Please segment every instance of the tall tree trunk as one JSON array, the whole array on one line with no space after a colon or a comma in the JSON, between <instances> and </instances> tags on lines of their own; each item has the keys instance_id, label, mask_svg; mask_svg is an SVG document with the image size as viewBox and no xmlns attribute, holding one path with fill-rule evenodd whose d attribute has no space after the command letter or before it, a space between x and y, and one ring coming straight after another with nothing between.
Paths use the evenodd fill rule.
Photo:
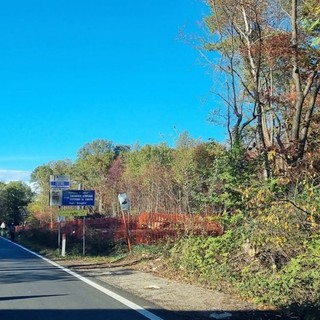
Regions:
<instances>
[{"instance_id":1,"label":"tall tree trunk","mask_svg":"<svg viewBox=\"0 0 320 320\"><path fill-rule=\"evenodd\" d=\"M297 19L297 0L292 0L292 39L291 39L293 51L292 72L292 77L294 82L296 95L294 115L292 125L291 137L292 143L297 144L299 140L300 125L301 123L302 109L304 101L304 97L302 87L299 66L299 51Z\"/></svg>"}]
</instances>

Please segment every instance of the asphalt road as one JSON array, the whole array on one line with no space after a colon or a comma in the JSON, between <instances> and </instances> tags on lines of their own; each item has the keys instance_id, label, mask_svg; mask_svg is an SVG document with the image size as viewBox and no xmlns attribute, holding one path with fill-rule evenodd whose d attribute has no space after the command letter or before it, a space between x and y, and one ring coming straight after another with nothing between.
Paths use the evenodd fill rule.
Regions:
<instances>
[{"instance_id":1,"label":"asphalt road","mask_svg":"<svg viewBox=\"0 0 320 320\"><path fill-rule=\"evenodd\" d=\"M119 320L123 319L138 320L165 320L173 317L164 318L160 309L161 318L154 313L160 310L147 310L134 301L134 297L129 298L113 291L101 284L77 274L37 255L18 245L0 237L0 319L9 320L23 319L42 320L101 320Z\"/></svg>"}]
</instances>

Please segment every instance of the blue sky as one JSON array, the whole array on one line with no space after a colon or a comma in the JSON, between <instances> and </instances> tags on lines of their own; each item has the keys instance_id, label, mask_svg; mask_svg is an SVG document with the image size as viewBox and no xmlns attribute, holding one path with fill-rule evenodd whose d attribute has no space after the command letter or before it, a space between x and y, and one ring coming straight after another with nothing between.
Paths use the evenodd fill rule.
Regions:
<instances>
[{"instance_id":1,"label":"blue sky","mask_svg":"<svg viewBox=\"0 0 320 320\"><path fill-rule=\"evenodd\" d=\"M1 112L0 181L27 180L29 175L37 166L53 161L67 159L75 160L79 149L84 145L97 139L106 139L116 144L140 145L166 143L173 145L179 133L186 131L194 138L224 140L223 130L216 127L206 119L213 107L211 93L212 80L195 49L180 38L181 33L188 35L202 35L200 23L208 9L201 0L125 0L121 1L99 0L12 0L0 2L0 108Z\"/></svg>"}]
</instances>

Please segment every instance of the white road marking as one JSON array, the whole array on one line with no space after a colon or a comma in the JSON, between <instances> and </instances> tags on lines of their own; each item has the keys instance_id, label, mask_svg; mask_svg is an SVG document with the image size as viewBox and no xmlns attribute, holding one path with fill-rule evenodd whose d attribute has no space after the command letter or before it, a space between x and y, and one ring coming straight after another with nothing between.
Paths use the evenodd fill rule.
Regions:
<instances>
[{"instance_id":1,"label":"white road marking","mask_svg":"<svg viewBox=\"0 0 320 320\"><path fill-rule=\"evenodd\" d=\"M72 271L71 270L60 265L55 262L36 253L16 243L13 243L16 245L26 251L34 255L47 262L69 274L84 282L114 299L139 313L144 316L150 320L165 320L148 311L142 307L108 289L107 289L100 285Z\"/></svg>"}]
</instances>

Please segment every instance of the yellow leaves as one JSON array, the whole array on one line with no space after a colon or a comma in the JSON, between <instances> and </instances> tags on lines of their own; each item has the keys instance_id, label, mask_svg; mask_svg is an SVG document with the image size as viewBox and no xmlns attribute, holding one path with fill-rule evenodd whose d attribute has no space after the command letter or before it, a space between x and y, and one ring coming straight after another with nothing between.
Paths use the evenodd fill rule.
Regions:
<instances>
[{"instance_id":1,"label":"yellow leaves","mask_svg":"<svg viewBox=\"0 0 320 320\"><path fill-rule=\"evenodd\" d=\"M287 241L287 239L285 237L281 236L277 236L275 239L275 243L279 246L283 246Z\"/></svg>"},{"instance_id":2,"label":"yellow leaves","mask_svg":"<svg viewBox=\"0 0 320 320\"><path fill-rule=\"evenodd\" d=\"M264 202L262 201L266 198L265 197L266 190L262 189L260 189L256 195L256 201L260 202Z\"/></svg>"},{"instance_id":3,"label":"yellow leaves","mask_svg":"<svg viewBox=\"0 0 320 320\"><path fill-rule=\"evenodd\" d=\"M308 217L307 220L310 224L312 228L316 228L318 227L318 223L316 221L314 216L312 215Z\"/></svg>"},{"instance_id":4,"label":"yellow leaves","mask_svg":"<svg viewBox=\"0 0 320 320\"><path fill-rule=\"evenodd\" d=\"M267 155L269 161L271 161L275 158L276 154L276 150L274 149L270 151L269 151Z\"/></svg>"},{"instance_id":5,"label":"yellow leaves","mask_svg":"<svg viewBox=\"0 0 320 320\"><path fill-rule=\"evenodd\" d=\"M269 224L275 224L279 222L279 220L277 216L273 214L268 215L264 216L263 215L262 220Z\"/></svg>"},{"instance_id":6,"label":"yellow leaves","mask_svg":"<svg viewBox=\"0 0 320 320\"><path fill-rule=\"evenodd\" d=\"M289 223L286 221L284 224L284 230L289 231L290 230Z\"/></svg>"},{"instance_id":7,"label":"yellow leaves","mask_svg":"<svg viewBox=\"0 0 320 320\"><path fill-rule=\"evenodd\" d=\"M309 196L312 197L314 196L314 191L312 188L309 192Z\"/></svg>"},{"instance_id":8,"label":"yellow leaves","mask_svg":"<svg viewBox=\"0 0 320 320\"><path fill-rule=\"evenodd\" d=\"M248 199L251 194L251 189L249 188L244 188L242 191L242 198L244 199Z\"/></svg>"}]
</instances>

